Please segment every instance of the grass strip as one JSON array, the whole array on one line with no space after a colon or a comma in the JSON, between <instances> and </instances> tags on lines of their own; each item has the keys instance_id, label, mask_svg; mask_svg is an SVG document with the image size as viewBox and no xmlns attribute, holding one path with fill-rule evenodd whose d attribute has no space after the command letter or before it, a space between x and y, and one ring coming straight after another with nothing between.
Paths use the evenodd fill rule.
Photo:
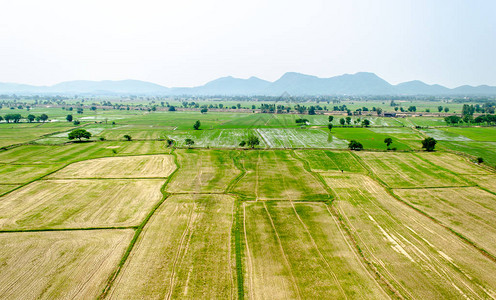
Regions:
<instances>
[{"instance_id":1,"label":"grass strip","mask_svg":"<svg viewBox=\"0 0 496 300\"><path fill-rule=\"evenodd\" d=\"M235 211L234 224L232 227L232 236L234 236L235 259L236 267L236 281L237 285L238 299L244 299L244 286L243 249L244 246L242 233L243 231L244 218L241 207L242 203L241 197L232 191L234 187L245 175L246 171L243 165L240 161L241 153L238 152L237 155L232 155L231 157L236 168L240 170L240 174L231 181L226 189L226 193L230 193L235 199Z\"/></svg>"}]
</instances>

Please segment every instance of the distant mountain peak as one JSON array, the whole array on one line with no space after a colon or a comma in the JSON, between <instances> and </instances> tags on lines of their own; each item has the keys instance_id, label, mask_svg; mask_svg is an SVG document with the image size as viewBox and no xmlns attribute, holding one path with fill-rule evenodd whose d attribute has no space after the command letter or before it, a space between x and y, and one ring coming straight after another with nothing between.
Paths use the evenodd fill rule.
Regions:
<instances>
[{"instance_id":1,"label":"distant mountain peak","mask_svg":"<svg viewBox=\"0 0 496 300\"><path fill-rule=\"evenodd\" d=\"M0 83L0 94L53 95L191 95L266 95L272 96L289 95L297 96L302 95L316 96L321 95L455 95L459 96L476 95L496 95L496 87L484 85L476 86L465 85L452 89L436 84L429 85L419 80L414 80L392 85L374 73L370 72L360 72L325 78L294 72L287 72L274 82L267 81L254 76L245 79L228 76L218 78L208 82L204 85L190 88L168 88L154 83L132 79L120 80L106 80L100 81L78 80L62 82L51 86L37 86L13 83Z\"/></svg>"}]
</instances>

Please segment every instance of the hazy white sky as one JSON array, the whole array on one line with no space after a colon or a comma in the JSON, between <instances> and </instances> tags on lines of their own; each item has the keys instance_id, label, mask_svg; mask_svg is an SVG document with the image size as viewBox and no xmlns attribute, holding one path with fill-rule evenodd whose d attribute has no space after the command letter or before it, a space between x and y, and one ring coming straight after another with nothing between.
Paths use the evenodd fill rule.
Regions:
<instances>
[{"instance_id":1,"label":"hazy white sky","mask_svg":"<svg viewBox=\"0 0 496 300\"><path fill-rule=\"evenodd\" d=\"M363 71L373 72L392 83L418 79L430 83L438 83L451 87L466 84L478 85L483 84L496 85L496 0L345 0L337 1L300 0L260 0L238 1L234 0L120 1L101 0L97 1L0 0L0 82L14 82L43 85L76 79L99 80L136 79L150 81L167 86L190 86L199 85L218 77L230 75L243 78L254 76L273 81L289 70L324 77Z\"/></svg>"}]
</instances>

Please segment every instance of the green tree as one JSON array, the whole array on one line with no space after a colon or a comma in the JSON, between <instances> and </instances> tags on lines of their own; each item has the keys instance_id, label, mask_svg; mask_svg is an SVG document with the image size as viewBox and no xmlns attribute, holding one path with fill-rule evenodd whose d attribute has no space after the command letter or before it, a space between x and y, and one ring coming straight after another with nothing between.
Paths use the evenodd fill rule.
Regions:
<instances>
[{"instance_id":1,"label":"green tree","mask_svg":"<svg viewBox=\"0 0 496 300\"><path fill-rule=\"evenodd\" d=\"M332 123L329 123L327 127L328 127L329 131L332 131L333 125Z\"/></svg>"},{"instance_id":2,"label":"green tree","mask_svg":"<svg viewBox=\"0 0 496 300\"><path fill-rule=\"evenodd\" d=\"M243 139L239 144L240 147L244 147L246 144L246 143Z\"/></svg>"},{"instance_id":3,"label":"green tree","mask_svg":"<svg viewBox=\"0 0 496 300\"><path fill-rule=\"evenodd\" d=\"M202 114L206 114L208 111L208 109L206 108L202 108L201 111Z\"/></svg>"},{"instance_id":4,"label":"green tree","mask_svg":"<svg viewBox=\"0 0 496 300\"><path fill-rule=\"evenodd\" d=\"M83 138L89 139L90 138L92 134L84 129L75 129L68 134L68 137L70 140L77 139L81 140Z\"/></svg>"},{"instance_id":5,"label":"green tree","mask_svg":"<svg viewBox=\"0 0 496 300\"><path fill-rule=\"evenodd\" d=\"M477 163L480 164L484 162L484 159L481 157L477 157Z\"/></svg>"},{"instance_id":6,"label":"green tree","mask_svg":"<svg viewBox=\"0 0 496 300\"><path fill-rule=\"evenodd\" d=\"M73 120L73 116L70 114L66 116L66 120L69 122L72 122Z\"/></svg>"},{"instance_id":7,"label":"green tree","mask_svg":"<svg viewBox=\"0 0 496 300\"><path fill-rule=\"evenodd\" d=\"M443 108L443 106L438 106L438 112L442 112Z\"/></svg>"},{"instance_id":8,"label":"green tree","mask_svg":"<svg viewBox=\"0 0 496 300\"><path fill-rule=\"evenodd\" d=\"M329 123L331 123L333 120L334 118L331 114L328 118Z\"/></svg>"},{"instance_id":9,"label":"green tree","mask_svg":"<svg viewBox=\"0 0 496 300\"><path fill-rule=\"evenodd\" d=\"M259 138L256 136L252 134L250 134L247 139L247 145L251 147L252 148L253 148L258 145L260 144Z\"/></svg>"},{"instance_id":10,"label":"green tree","mask_svg":"<svg viewBox=\"0 0 496 300\"><path fill-rule=\"evenodd\" d=\"M167 141L167 147L172 147L175 142L173 139L167 139L166 143Z\"/></svg>"},{"instance_id":11,"label":"green tree","mask_svg":"<svg viewBox=\"0 0 496 300\"><path fill-rule=\"evenodd\" d=\"M378 116L380 116L382 114L383 110L382 108L377 108L377 110L376 111Z\"/></svg>"},{"instance_id":12,"label":"green tree","mask_svg":"<svg viewBox=\"0 0 496 300\"><path fill-rule=\"evenodd\" d=\"M41 114L40 117L41 121L44 122L48 120L48 116L45 114Z\"/></svg>"},{"instance_id":13,"label":"green tree","mask_svg":"<svg viewBox=\"0 0 496 300\"><path fill-rule=\"evenodd\" d=\"M194 143L194 141L192 139L188 138L186 139L185 140L185 144L189 147L191 147Z\"/></svg>"},{"instance_id":14,"label":"green tree","mask_svg":"<svg viewBox=\"0 0 496 300\"><path fill-rule=\"evenodd\" d=\"M428 137L422 141L422 148L423 148L427 151L433 151L437 142L434 138L430 137Z\"/></svg>"},{"instance_id":15,"label":"green tree","mask_svg":"<svg viewBox=\"0 0 496 300\"><path fill-rule=\"evenodd\" d=\"M35 120L36 117L34 115L30 114L27 116L28 121L31 123Z\"/></svg>"},{"instance_id":16,"label":"green tree","mask_svg":"<svg viewBox=\"0 0 496 300\"><path fill-rule=\"evenodd\" d=\"M386 143L388 150L389 148L389 147L393 142L392 138L389 137L384 139L384 143Z\"/></svg>"},{"instance_id":17,"label":"green tree","mask_svg":"<svg viewBox=\"0 0 496 300\"><path fill-rule=\"evenodd\" d=\"M370 126L370 121L368 119L364 119L364 121L362 123L363 126L368 127Z\"/></svg>"},{"instance_id":18,"label":"green tree","mask_svg":"<svg viewBox=\"0 0 496 300\"><path fill-rule=\"evenodd\" d=\"M359 142L355 140L351 140L348 145L348 147L350 150L354 150L359 151L363 149L363 145Z\"/></svg>"},{"instance_id":19,"label":"green tree","mask_svg":"<svg viewBox=\"0 0 496 300\"><path fill-rule=\"evenodd\" d=\"M126 139L127 141L131 141L132 139L132 137L128 134L127 134L123 136L125 140Z\"/></svg>"},{"instance_id":20,"label":"green tree","mask_svg":"<svg viewBox=\"0 0 496 300\"><path fill-rule=\"evenodd\" d=\"M339 122L340 122L341 125L344 125L346 121L345 120L344 118L340 118Z\"/></svg>"},{"instance_id":21,"label":"green tree","mask_svg":"<svg viewBox=\"0 0 496 300\"><path fill-rule=\"evenodd\" d=\"M444 109L445 113L449 112L449 107L445 107Z\"/></svg>"},{"instance_id":22,"label":"green tree","mask_svg":"<svg viewBox=\"0 0 496 300\"><path fill-rule=\"evenodd\" d=\"M349 117L346 117L346 124L349 125L350 125L351 121L351 117L347 116Z\"/></svg>"},{"instance_id":23,"label":"green tree","mask_svg":"<svg viewBox=\"0 0 496 300\"><path fill-rule=\"evenodd\" d=\"M13 123L18 123L22 118L23 117L19 114L6 114L4 117L5 121L8 123L10 123L10 121L13 121Z\"/></svg>"},{"instance_id":24,"label":"green tree","mask_svg":"<svg viewBox=\"0 0 496 300\"><path fill-rule=\"evenodd\" d=\"M80 121L76 120L74 120L73 123L75 126L80 125Z\"/></svg>"},{"instance_id":25,"label":"green tree","mask_svg":"<svg viewBox=\"0 0 496 300\"><path fill-rule=\"evenodd\" d=\"M193 126L193 127L195 130L199 130L199 129L201 125L201 123L198 119Z\"/></svg>"},{"instance_id":26,"label":"green tree","mask_svg":"<svg viewBox=\"0 0 496 300\"><path fill-rule=\"evenodd\" d=\"M449 116L444 118L445 122L449 124L457 124L461 122L462 118L458 116L454 116L456 115L452 116Z\"/></svg>"}]
</instances>

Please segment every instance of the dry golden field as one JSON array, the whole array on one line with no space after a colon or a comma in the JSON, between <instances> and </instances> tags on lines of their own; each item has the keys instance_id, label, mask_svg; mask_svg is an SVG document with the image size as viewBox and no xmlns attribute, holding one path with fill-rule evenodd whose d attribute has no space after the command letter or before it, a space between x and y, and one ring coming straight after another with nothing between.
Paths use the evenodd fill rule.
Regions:
<instances>
[{"instance_id":1,"label":"dry golden field","mask_svg":"<svg viewBox=\"0 0 496 300\"><path fill-rule=\"evenodd\" d=\"M83 231L0 233L0 298L5 299L92 299L97 298L105 286L106 281L121 258L133 235L133 230L97 230Z\"/></svg>"},{"instance_id":2,"label":"dry golden field","mask_svg":"<svg viewBox=\"0 0 496 300\"><path fill-rule=\"evenodd\" d=\"M323 150L267 150L165 149L163 144L140 141L120 142L112 141L53 146L28 145L0 152L0 166L9 165L8 169L0 170L0 178L7 178L0 186L0 297L10 299L40 298L45 299L147 299L151 298L224 299L458 299L496 298L496 226L496 173L456 155L444 152L433 153L357 152Z\"/></svg>"},{"instance_id":3,"label":"dry golden field","mask_svg":"<svg viewBox=\"0 0 496 300\"><path fill-rule=\"evenodd\" d=\"M2 197L0 203L0 230L38 229L57 228L80 228L126 226L136 226L141 223L143 219L153 206L161 200L162 196L160 189L165 181L154 179L130 179L122 180L110 179L102 180L88 179L66 180L42 180L29 184Z\"/></svg>"},{"instance_id":4,"label":"dry golden field","mask_svg":"<svg viewBox=\"0 0 496 300\"><path fill-rule=\"evenodd\" d=\"M74 163L48 177L51 178L162 178L168 177L174 171L176 167L173 160L173 156L169 155L147 155L145 156L113 157L95 159Z\"/></svg>"},{"instance_id":5,"label":"dry golden field","mask_svg":"<svg viewBox=\"0 0 496 300\"><path fill-rule=\"evenodd\" d=\"M219 299L225 299L234 298L236 291L235 277L236 273L233 251L231 244L231 236L234 208L234 198L223 195L207 195L177 195L169 197L166 201L156 212L144 229L136 245L116 280L108 296L113 299L130 299L145 298L162 299L181 298L196 299L200 298Z\"/></svg>"}]
</instances>

